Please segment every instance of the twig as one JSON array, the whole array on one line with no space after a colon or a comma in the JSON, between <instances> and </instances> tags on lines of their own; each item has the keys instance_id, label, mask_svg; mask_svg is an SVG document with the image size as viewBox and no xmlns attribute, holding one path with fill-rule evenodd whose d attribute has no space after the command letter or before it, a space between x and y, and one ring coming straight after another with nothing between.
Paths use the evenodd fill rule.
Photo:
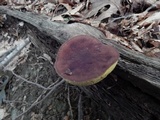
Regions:
<instances>
[{"instance_id":1,"label":"twig","mask_svg":"<svg viewBox=\"0 0 160 120\"><path fill-rule=\"evenodd\" d=\"M17 116L16 116L15 120L22 116L26 113L36 105L37 105L38 101L39 101L43 94L41 94L34 102L27 110Z\"/></svg>"},{"instance_id":2,"label":"twig","mask_svg":"<svg viewBox=\"0 0 160 120\"><path fill-rule=\"evenodd\" d=\"M64 83L65 81L62 79L61 81L55 84L52 88L47 94L44 98L37 103L38 104L44 101L53 91L57 89L57 87Z\"/></svg>"},{"instance_id":3,"label":"twig","mask_svg":"<svg viewBox=\"0 0 160 120\"><path fill-rule=\"evenodd\" d=\"M26 105L30 104L25 101L20 101L16 100L18 101L14 100L3 100L4 103L9 104L7 103L11 104L16 103L21 103Z\"/></svg>"},{"instance_id":4,"label":"twig","mask_svg":"<svg viewBox=\"0 0 160 120\"><path fill-rule=\"evenodd\" d=\"M121 16L117 18L115 18L109 22L111 23L121 19L133 18L141 16L142 17L146 16L146 15L149 11L155 7L156 7L156 6L158 2L156 2L153 4L144 11L144 12L136 14L130 14L125 16ZM135 22L137 22L136 20ZM138 21L138 18L137 19ZM108 22L108 24L109 24L109 23Z\"/></svg>"},{"instance_id":5,"label":"twig","mask_svg":"<svg viewBox=\"0 0 160 120\"><path fill-rule=\"evenodd\" d=\"M50 88L55 87L53 86L59 83L59 82L63 80L64 81L63 79L59 77L55 82L48 86L48 88Z\"/></svg>"},{"instance_id":6,"label":"twig","mask_svg":"<svg viewBox=\"0 0 160 120\"><path fill-rule=\"evenodd\" d=\"M78 103L78 120L83 120L83 116L82 107L82 94L80 92Z\"/></svg>"},{"instance_id":7,"label":"twig","mask_svg":"<svg viewBox=\"0 0 160 120\"><path fill-rule=\"evenodd\" d=\"M36 0L30 5L33 6L40 0Z\"/></svg>"},{"instance_id":8,"label":"twig","mask_svg":"<svg viewBox=\"0 0 160 120\"><path fill-rule=\"evenodd\" d=\"M28 108L22 113L17 116L16 116L15 120L17 119L28 112L30 110L35 106L40 103L43 102L53 91L56 90L58 86L59 86L65 82L64 80L61 80L60 82L54 85L50 91L46 94L46 96L44 96L44 98L42 98L42 99L41 98L43 96L43 94L45 94L45 93L43 93L35 100L35 102ZM46 92L46 91L45 91ZM41 99L41 100L40 99ZM40 101L39 100L40 100Z\"/></svg>"},{"instance_id":9,"label":"twig","mask_svg":"<svg viewBox=\"0 0 160 120\"><path fill-rule=\"evenodd\" d=\"M47 87L47 88L43 86L40 84L30 81L29 81L26 79L18 75L13 71L11 70L7 70L9 71L15 76L20 79L23 80L23 81L33 85L37 85L36 86L45 90L49 90L53 88L48 87L50 88Z\"/></svg>"},{"instance_id":10,"label":"twig","mask_svg":"<svg viewBox=\"0 0 160 120\"><path fill-rule=\"evenodd\" d=\"M70 90L68 86L68 94L67 98L70 111L71 120L73 120L73 113L71 104L70 99Z\"/></svg>"}]
</instances>

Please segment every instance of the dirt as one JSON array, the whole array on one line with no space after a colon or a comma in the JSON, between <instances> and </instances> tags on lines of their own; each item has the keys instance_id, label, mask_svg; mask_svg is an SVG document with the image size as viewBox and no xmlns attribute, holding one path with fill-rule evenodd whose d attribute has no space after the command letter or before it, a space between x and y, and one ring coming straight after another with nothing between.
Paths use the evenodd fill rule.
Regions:
<instances>
[{"instance_id":1,"label":"dirt","mask_svg":"<svg viewBox=\"0 0 160 120\"><path fill-rule=\"evenodd\" d=\"M5 72L1 77L9 80L9 81L5 88L6 98L3 102L0 108L4 110L4 116L2 120L42 120L98 120L107 119L104 116L100 106L82 92L80 88L75 86L70 85L65 82L61 83L55 90L51 91L52 87L49 89L45 89L41 87L37 86L37 84L42 86L46 88L52 84L54 88L54 83L59 84L62 80L56 73L54 69L54 60L50 61L42 51L38 48L31 44L29 48L27 53L25 53L25 59L22 59L22 63L16 65L16 67L13 72L9 71ZM8 35L12 37L15 41L22 37L22 38L26 37L27 33L26 27L17 28L19 23L22 22L11 18L4 23L0 29L1 35L2 36L1 40L7 40L2 35L3 31L9 33ZM17 34L15 35L16 30L18 30ZM55 52L59 48L55 48ZM31 83L25 81L27 81L33 82Z\"/></svg>"}]
</instances>

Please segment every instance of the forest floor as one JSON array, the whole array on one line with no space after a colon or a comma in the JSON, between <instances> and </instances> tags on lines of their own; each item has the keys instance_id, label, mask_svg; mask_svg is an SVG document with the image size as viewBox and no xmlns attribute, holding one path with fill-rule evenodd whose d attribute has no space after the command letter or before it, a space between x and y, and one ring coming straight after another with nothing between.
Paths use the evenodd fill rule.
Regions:
<instances>
[{"instance_id":1,"label":"forest floor","mask_svg":"<svg viewBox=\"0 0 160 120\"><path fill-rule=\"evenodd\" d=\"M60 84L55 90L53 86L55 86L61 79L56 73L54 69L53 64L49 59L48 61L47 55L43 53L32 44L28 44L28 45L20 56L16 60L15 58L9 66L8 64L8 68L12 69L13 67L14 71L9 71L1 75L0 80L3 82L5 93L0 94L2 99L0 99L1 104L0 109L0 120L59 120L76 120L83 115L83 120L101 120L102 118L103 111L101 111L101 106L100 106L87 96L78 88L65 83ZM25 27L20 27L21 21L14 20L13 18L8 18L4 25L0 28L1 40L9 41L10 45L14 43L14 41L18 41L23 38L25 38L26 33ZM4 85L5 81L8 81L6 85ZM40 84L45 88L39 87ZM58 48L55 48L57 52ZM7 95L4 98L3 95ZM15 33L18 32L18 34Z\"/></svg>"},{"instance_id":2,"label":"forest floor","mask_svg":"<svg viewBox=\"0 0 160 120\"><path fill-rule=\"evenodd\" d=\"M100 105L93 100L88 96L79 88L60 81L62 80L56 73L54 69L54 60L50 58L50 56L43 52L32 43L28 42L26 46L21 51L18 56L11 60L10 63L6 63L6 72L0 71L0 120L83 120L110 120L110 117L104 113ZM159 11L159 2L154 1L155 4L150 3L150 0L143 1L143 0L138 1L134 0L127 0L123 2L110 2L110 0L102 0L101 2L96 0L56 0L44 2L45 0L25 0L13 2L7 3L11 8L19 10L23 12L27 11L39 14L44 14L49 17L51 21L66 23L78 22L90 25L102 31L107 39L112 39L130 49L144 54L151 57L160 58L160 43L159 41L160 37L159 30L160 32ZM25 22L12 18L6 15L0 15L0 63L11 53L16 49L19 45L28 40L28 31ZM53 51L55 51L55 57L60 44L57 44ZM4 4L6 0L1 0L0 5Z\"/></svg>"}]
</instances>

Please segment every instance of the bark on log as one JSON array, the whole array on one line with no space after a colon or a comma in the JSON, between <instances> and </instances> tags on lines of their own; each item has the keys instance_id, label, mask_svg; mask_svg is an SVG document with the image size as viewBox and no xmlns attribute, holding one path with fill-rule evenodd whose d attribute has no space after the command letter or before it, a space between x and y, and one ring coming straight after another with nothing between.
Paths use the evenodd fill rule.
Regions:
<instances>
[{"instance_id":1,"label":"bark on log","mask_svg":"<svg viewBox=\"0 0 160 120\"><path fill-rule=\"evenodd\" d=\"M39 39L34 39L33 42L39 46L46 52L50 54L50 55L54 57L51 52L53 47L53 42L57 41L61 43L65 42L67 39L77 35L84 34L92 35L100 40L105 44L110 44L117 48L120 54L120 57L118 65L114 71L114 74L118 75L119 78L117 82L114 81L112 75L108 76L105 80L95 85L81 88L96 101L100 103L105 109L106 113L110 115L113 119L118 120L158 120L160 117L159 110L160 112L160 103L157 101L160 100L160 60L155 58L148 57L140 53L130 50L111 40L106 39L102 32L90 26L83 24L79 23L67 24L52 22L46 17L41 15L25 12L25 13L15 10L11 10L5 7L0 6L0 13L4 13L8 15L26 22L33 33ZM110 86L114 86L110 89L106 89Z\"/></svg>"}]
</instances>

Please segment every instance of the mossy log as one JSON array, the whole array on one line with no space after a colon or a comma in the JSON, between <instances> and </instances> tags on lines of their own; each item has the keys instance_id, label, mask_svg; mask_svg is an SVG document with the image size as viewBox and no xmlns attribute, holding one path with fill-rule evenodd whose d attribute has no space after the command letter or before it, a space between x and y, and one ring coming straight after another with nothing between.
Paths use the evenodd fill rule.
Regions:
<instances>
[{"instance_id":1,"label":"mossy log","mask_svg":"<svg viewBox=\"0 0 160 120\"><path fill-rule=\"evenodd\" d=\"M81 87L82 90L88 95L101 105L106 113L112 118L110 119L119 120L156 120L160 119L160 101L159 103L160 97L160 59L148 57L143 54L129 49L119 44L113 40L106 39L102 32L95 28L85 24L79 23L66 24L55 22L51 22L48 17L32 13L26 12L21 12L16 10L12 10L6 7L0 6L0 14L6 14L20 20L24 21L28 27L31 31L30 33L33 38L32 40L33 44L41 48L42 51L50 55L54 59L55 55L52 54L53 49L56 42L61 44L73 36L85 34L94 36L105 44L109 44L115 47L119 51L120 55L119 61L117 66L113 73L106 78L101 82L95 85L90 86L86 87Z\"/></svg>"}]
</instances>

